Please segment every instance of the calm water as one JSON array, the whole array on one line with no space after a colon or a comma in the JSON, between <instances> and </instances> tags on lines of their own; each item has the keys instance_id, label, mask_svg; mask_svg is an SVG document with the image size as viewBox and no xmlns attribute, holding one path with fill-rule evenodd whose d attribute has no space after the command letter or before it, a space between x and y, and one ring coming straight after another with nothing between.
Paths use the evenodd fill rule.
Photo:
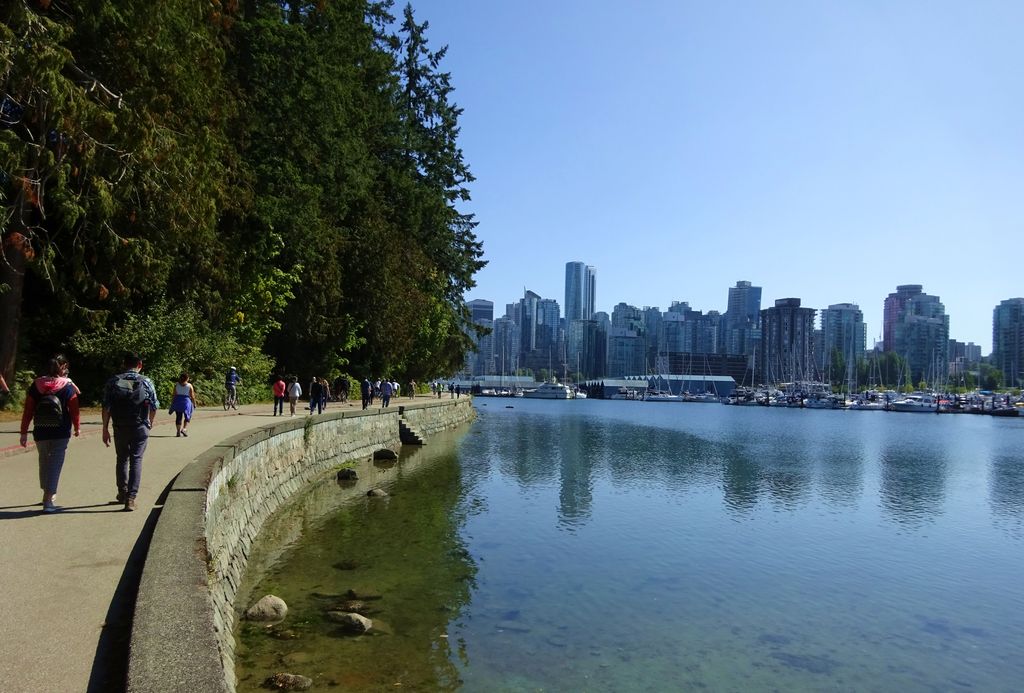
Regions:
<instances>
[{"instance_id":1,"label":"calm water","mask_svg":"<svg viewBox=\"0 0 1024 693\"><path fill-rule=\"evenodd\" d=\"M251 595L278 594L292 607L287 621L272 630L246 624L238 631L240 690L255 690L270 672L289 671L313 677L318 688L336 684L358 690L577 691L689 690L1020 691L1024 677L1024 418L773 409L705 404L521 400L477 399L480 418L465 432L438 440L378 473L391 498L370 500L327 483L310 491L272 525L253 564L259 581L246 587ZM322 615L350 589L365 598L376 630L361 638L342 635Z\"/></svg>"}]
</instances>

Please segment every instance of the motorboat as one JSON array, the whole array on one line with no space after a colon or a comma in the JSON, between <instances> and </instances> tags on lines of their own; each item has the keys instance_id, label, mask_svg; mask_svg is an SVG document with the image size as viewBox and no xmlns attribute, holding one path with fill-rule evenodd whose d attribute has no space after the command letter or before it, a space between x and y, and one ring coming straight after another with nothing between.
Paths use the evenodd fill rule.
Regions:
<instances>
[{"instance_id":1,"label":"motorboat","mask_svg":"<svg viewBox=\"0 0 1024 693\"><path fill-rule=\"evenodd\" d=\"M560 400L573 398L573 391L566 385L552 381L553 382L546 382L536 389L525 392L524 397L528 398L543 399L558 399Z\"/></svg>"},{"instance_id":2,"label":"motorboat","mask_svg":"<svg viewBox=\"0 0 1024 693\"><path fill-rule=\"evenodd\" d=\"M669 392L657 391L648 391L644 396L644 401L653 402L681 402L685 400L683 395L674 395Z\"/></svg>"},{"instance_id":3,"label":"motorboat","mask_svg":"<svg viewBox=\"0 0 1024 693\"><path fill-rule=\"evenodd\" d=\"M938 406L938 401L936 397L929 393L912 393L894 401L889 406L889 410L900 412L931 413L935 413Z\"/></svg>"}]
</instances>

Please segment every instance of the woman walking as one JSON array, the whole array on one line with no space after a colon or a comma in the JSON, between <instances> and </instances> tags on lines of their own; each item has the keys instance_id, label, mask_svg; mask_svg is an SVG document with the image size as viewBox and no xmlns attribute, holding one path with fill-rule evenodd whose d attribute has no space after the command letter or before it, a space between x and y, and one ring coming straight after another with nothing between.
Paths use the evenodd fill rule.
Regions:
<instances>
[{"instance_id":1,"label":"woman walking","mask_svg":"<svg viewBox=\"0 0 1024 693\"><path fill-rule=\"evenodd\" d=\"M59 479L72 430L77 438L80 432L78 389L68 376L69 369L67 359L59 354L47 363L47 375L37 377L28 390L20 430L20 445L26 448L29 423L34 423L32 432L38 454L40 488L43 492L42 502L43 512L54 513L62 509L55 502Z\"/></svg>"},{"instance_id":2,"label":"woman walking","mask_svg":"<svg viewBox=\"0 0 1024 693\"><path fill-rule=\"evenodd\" d=\"M176 437L188 436L187 428L195 408L195 397L194 388L187 373L183 371L174 387L174 396L168 413L175 413Z\"/></svg>"}]
</instances>

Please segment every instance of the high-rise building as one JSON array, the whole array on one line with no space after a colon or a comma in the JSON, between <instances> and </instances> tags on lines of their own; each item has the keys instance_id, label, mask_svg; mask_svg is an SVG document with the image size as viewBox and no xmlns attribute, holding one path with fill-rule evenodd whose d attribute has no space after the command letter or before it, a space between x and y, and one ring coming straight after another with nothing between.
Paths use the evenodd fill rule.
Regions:
<instances>
[{"instance_id":1,"label":"high-rise building","mask_svg":"<svg viewBox=\"0 0 1024 693\"><path fill-rule=\"evenodd\" d=\"M899 322L907 302L913 297L922 294L923 290L922 285L898 285L895 293L890 293L883 303L883 351L895 351L894 335L895 325Z\"/></svg>"},{"instance_id":2,"label":"high-rise building","mask_svg":"<svg viewBox=\"0 0 1024 693\"><path fill-rule=\"evenodd\" d=\"M760 312L761 330L762 334L757 359L758 376L762 383L775 383L817 379L814 370L813 350L816 310L812 308L802 308L800 298L784 298L775 301L775 305Z\"/></svg>"},{"instance_id":3,"label":"high-rise building","mask_svg":"<svg viewBox=\"0 0 1024 693\"><path fill-rule=\"evenodd\" d=\"M561 364L560 333L560 310L558 302L553 299L539 299L537 310L536 348L540 350L552 350L557 354L556 361Z\"/></svg>"},{"instance_id":4,"label":"high-rise building","mask_svg":"<svg viewBox=\"0 0 1024 693\"><path fill-rule=\"evenodd\" d=\"M1024 298L1011 298L1000 302L993 312L993 344L992 364L1003 373L1003 384L1008 387L1021 387L1024 382Z\"/></svg>"},{"instance_id":5,"label":"high-rise building","mask_svg":"<svg viewBox=\"0 0 1024 693\"><path fill-rule=\"evenodd\" d=\"M518 317L521 342L520 351L525 353L532 352L536 349L537 323L538 319L537 312L541 296L530 290L525 290L523 299L519 301Z\"/></svg>"},{"instance_id":6,"label":"high-rise building","mask_svg":"<svg viewBox=\"0 0 1024 693\"><path fill-rule=\"evenodd\" d=\"M855 372L857 363L864 358L866 343L866 326L863 319L863 314L858 305L849 303L832 304L821 312L822 343L818 363L822 371L827 374L835 350L841 354L847 372L839 374L830 373L832 380L847 379Z\"/></svg>"},{"instance_id":7,"label":"high-rise building","mask_svg":"<svg viewBox=\"0 0 1024 693\"><path fill-rule=\"evenodd\" d=\"M574 261L566 263L565 269L565 317L567 322L576 319L590 319L595 309L596 287L595 268L582 262Z\"/></svg>"},{"instance_id":8,"label":"high-rise building","mask_svg":"<svg viewBox=\"0 0 1024 693\"><path fill-rule=\"evenodd\" d=\"M922 293L915 293L907 299L899 316L892 329L892 350L905 359L913 385L923 381L933 384L945 381L948 370L949 326L949 316L945 314L944 306L938 297Z\"/></svg>"},{"instance_id":9,"label":"high-rise building","mask_svg":"<svg viewBox=\"0 0 1024 693\"><path fill-rule=\"evenodd\" d=\"M492 322L494 318L494 302L482 299L475 299L467 302L467 306L470 310L471 314L471 320L475 323L480 323L484 320Z\"/></svg>"},{"instance_id":10,"label":"high-rise building","mask_svg":"<svg viewBox=\"0 0 1024 693\"><path fill-rule=\"evenodd\" d=\"M759 335L761 292L761 287L755 287L748 281L737 281L736 286L729 289L727 310L724 317L724 333L721 347L727 355L741 355L752 356L755 352Z\"/></svg>"},{"instance_id":11,"label":"high-rise building","mask_svg":"<svg viewBox=\"0 0 1024 693\"><path fill-rule=\"evenodd\" d=\"M611 318L611 328L618 328L627 329L639 334L643 333L644 326L643 312L637 307L621 302L613 308Z\"/></svg>"},{"instance_id":12,"label":"high-rise building","mask_svg":"<svg viewBox=\"0 0 1024 693\"><path fill-rule=\"evenodd\" d=\"M521 341L518 325L509 317L502 317L494 321L493 326L492 344L495 372L501 375L515 375L519 365L519 356Z\"/></svg>"},{"instance_id":13,"label":"high-rise building","mask_svg":"<svg viewBox=\"0 0 1024 693\"><path fill-rule=\"evenodd\" d=\"M584 333L583 328L572 329L572 322L578 320L590 320L594 317L596 294L596 275L595 268L582 262L572 261L565 265L565 292L564 315L566 348L564 353L568 368L572 368L573 364L582 362L583 337Z\"/></svg>"},{"instance_id":14,"label":"high-rise building","mask_svg":"<svg viewBox=\"0 0 1024 693\"><path fill-rule=\"evenodd\" d=\"M643 340L637 332L627 327L618 327L612 326L608 336L606 377L617 377L643 374L644 344Z\"/></svg>"}]
</instances>

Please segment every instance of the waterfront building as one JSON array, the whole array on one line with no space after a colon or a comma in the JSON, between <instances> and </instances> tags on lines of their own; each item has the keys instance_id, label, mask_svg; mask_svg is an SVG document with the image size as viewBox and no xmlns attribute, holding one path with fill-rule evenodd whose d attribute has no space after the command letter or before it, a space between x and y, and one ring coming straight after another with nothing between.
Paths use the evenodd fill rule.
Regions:
<instances>
[{"instance_id":1,"label":"waterfront building","mask_svg":"<svg viewBox=\"0 0 1024 693\"><path fill-rule=\"evenodd\" d=\"M762 288L753 286L750 281L737 281L736 286L729 289L727 309L723 321L723 337L720 345L723 352L728 355L739 355L754 356L760 336L760 309Z\"/></svg>"},{"instance_id":2,"label":"waterfront building","mask_svg":"<svg viewBox=\"0 0 1024 693\"><path fill-rule=\"evenodd\" d=\"M1000 302L993 312L992 364L1003 373L1003 385L1010 387L1022 387L1024 383L1024 298L1011 298Z\"/></svg>"},{"instance_id":3,"label":"waterfront building","mask_svg":"<svg viewBox=\"0 0 1024 693\"><path fill-rule=\"evenodd\" d=\"M838 351L846 368L846 372L842 374L830 373L832 380L850 379L850 374L854 372L857 364L864 356L866 345L866 328L862 312L857 304L847 303L831 304L821 311L821 330L822 338L819 365L823 373L827 373L832 361L832 353Z\"/></svg>"},{"instance_id":4,"label":"waterfront building","mask_svg":"<svg viewBox=\"0 0 1024 693\"><path fill-rule=\"evenodd\" d=\"M892 328L892 349L906 360L913 385L925 380L931 386L944 382L948 372L949 316L945 314L944 306L938 297L916 292L907 299L899 316Z\"/></svg>"},{"instance_id":5,"label":"waterfront building","mask_svg":"<svg viewBox=\"0 0 1024 693\"><path fill-rule=\"evenodd\" d=\"M776 300L774 307L761 310L760 317L762 335L757 360L758 371L757 376L763 383L789 382L799 380L815 380L819 377L814 368L813 349L816 309L802 307L800 298L785 298Z\"/></svg>"},{"instance_id":6,"label":"waterfront building","mask_svg":"<svg viewBox=\"0 0 1024 693\"><path fill-rule=\"evenodd\" d=\"M895 293L890 293L884 301L883 308L883 351L897 351L895 347L895 326L900 320L907 302L913 297L923 293L923 285L911 285L898 285Z\"/></svg>"}]
</instances>

